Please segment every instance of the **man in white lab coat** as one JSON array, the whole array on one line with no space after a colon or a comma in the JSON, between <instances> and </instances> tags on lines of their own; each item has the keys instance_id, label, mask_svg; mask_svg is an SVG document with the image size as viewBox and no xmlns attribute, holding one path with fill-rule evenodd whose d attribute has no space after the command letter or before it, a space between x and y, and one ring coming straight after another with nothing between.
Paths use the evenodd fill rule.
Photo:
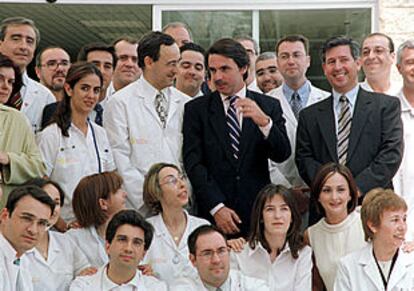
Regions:
<instances>
[{"instance_id":1,"label":"man in white lab coat","mask_svg":"<svg viewBox=\"0 0 414 291\"><path fill-rule=\"evenodd\" d=\"M11 96L9 100L6 104L22 111L28 118L32 126L34 132L40 131L41 126L41 121L43 109L46 105L56 101L55 97L46 87L39 83L28 77L26 69L33 59L35 50L40 40L40 34L33 21L29 19L21 17L11 17L3 20L0 26L0 53L5 55L11 59L20 68L23 79L23 85L19 93L14 96Z\"/></svg>"},{"instance_id":2,"label":"man in white lab coat","mask_svg":"<svg viewBox=\"0 0 414 291\"><path fill-rule=\"evenodd\" d=\"M28 270L20 265L20 261L25 252L35 247L39 239L46 231L49 225L49 220L55 208L55 203L46 192L36 186L24 186L14 189L10 194L7 200L6 206L0 213L0 224L1 228L0 239L0 290L17 291L22 290L29 291L33 290L32 278Z\"/></svg>"},{"instance_id":3,"label":"man in white lab coat","mask_svg":"<svg viewBox=\"0 0 414 291\"><path fill-rule=\"evenodd\" d=\"M145 175L152 164L162 161L179 165L181 158L182 134L181 134L184 105L191 98L172 87L177 71L177 66L180 56L179 48L172 37L160 32L150 32L141 39L138 46L138 64L143 70L142 77L114 94L108 102L104 115L104 126L106 130L112 147L115 160L118 170L124 180L124 184L128 194L127 202L128 206L141 211L144 215L147 212L143 206L142 189Z\"/></svg>"},{"instance_id":4,"label":"man in white lab coat","mask_svg":"<svg viewBox=\"0 0 414 291\"><path fill-rule=\"evenodd\" d=\"M173 282L170 287L170 291L191 291L195 290L200 291L218 290L225 291L263 291L270 290L265 281L243 275L240 271L234 270L230 270L230 251L227 245L224 235L215 227L211 225L204 225L195 229L190 235L188 239L188 244L190 255L190 260L198 272L199 276L198 280L188 277L183 277Z\"/></svg>"}]
</instances>

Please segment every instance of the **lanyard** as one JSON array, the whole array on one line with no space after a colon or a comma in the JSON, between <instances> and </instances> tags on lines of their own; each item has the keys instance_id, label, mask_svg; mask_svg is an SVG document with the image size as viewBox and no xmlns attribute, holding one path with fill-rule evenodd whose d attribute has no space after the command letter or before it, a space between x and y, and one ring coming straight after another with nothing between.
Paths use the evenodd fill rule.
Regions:
<instances>
[{"instance_id":1,"label":"lanyard","mask_svg":"<svg viewBox=\"0 0 414 291\"><path fill-rule=\"evenodd\" d=\"M100 156L99 151L95 134L95 131L93 127L91 122L88 119L88 122L90 126L93 139L96 155L98 163L98 173L102 173L102 170Z\"/></svg>"},{"instance_id":2,"label":"lanyard","mask_svg":"<svg viewBox=\"0 0 414 291\"><path fill-rule=\"evenodd\" d=\"M378 261L375 256L374 250L373 248L373 253L374 259L376 263L378 269L381 276L381 277L385 290L387 290L387 285L393 269L397 258L398 256L398 249L396 252L392 259L392 260L389 272L387 279L386 279L378 262Z\"/></svg>"}]
</instances>

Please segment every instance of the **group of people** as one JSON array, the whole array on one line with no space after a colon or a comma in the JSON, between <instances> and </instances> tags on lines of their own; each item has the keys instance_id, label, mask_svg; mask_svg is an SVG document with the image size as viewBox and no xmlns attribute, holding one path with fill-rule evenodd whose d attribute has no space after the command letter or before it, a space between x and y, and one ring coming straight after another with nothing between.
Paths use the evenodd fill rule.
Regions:
<instances>
[{"instance_id":1,"label":"group of people","mask_svg":"<svg viewBox=\"0 0 414 291\"><path fill-rule=\"evenodd\" d=\"M0 290L240 290L411 290L414 286L414 262L411 253L414 230L413 197L410 187L414 172L409 166L414 99L412 68L414 49L412 41L405 41L397 50L397 67L403 78L402 89L391 83L390 74L395 56L393 40L382 33L369 34L360 44L345 36L335 36L325 41L321 48L322 68L333 92L326 92L312 85L305 75L310 63L308 39L301 35L288 35L276 41L275 52L260 53L256 41L247 36L219 39L206 50L193 42L188 28L183 23L169 23L161 31L148 32L139 40L121 36L111 44L91 43L82 47L74 63L62 46L45 47L35 57L38 82L28 77L27 70L40 40L40 33L31 19L19 17L3 19L0 28ZM362 66L366 79L360 84L357 76Z\"/></svg>"}]
</instances>

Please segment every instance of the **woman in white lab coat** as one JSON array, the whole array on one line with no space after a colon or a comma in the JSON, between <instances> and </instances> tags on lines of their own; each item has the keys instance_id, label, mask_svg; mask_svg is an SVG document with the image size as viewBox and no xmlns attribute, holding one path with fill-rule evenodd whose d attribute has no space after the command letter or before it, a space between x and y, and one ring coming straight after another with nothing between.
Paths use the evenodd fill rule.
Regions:
<instances>
[{"instance_id":1,"label":"woman in white lab coat","mask_svg":"<svg viewBox=\"0 0 414 291\"><path fill-rule=\"evenodd\" d=\"M72 240L68 240L65 235L55 231L48 230L39 240L35 248L26 252L22 260L22 265L27 266L27 270L31 273L34 291L42 291L69 290L69 286L74 278L79 275L84 275L96 272L96 269L90 267L86 257ZM49 222L52 228L59 218L61 207L64 201L64 193L60 186L55 182L41 178L35 178L25 184L35 185L43 189L56 203L53 214Z\"/></svg>"},{"instance_id":2,"label":"woman in white lab coat","mask_svg":"<svg viewBox=\"0 0 414 291\"><path fill-rule=\"evenodd\" d=\"M407 215L407 205L403 199L391 190L386 190L378 188L368 192L362 204L361 213L361 217L366 241L369 242L367 246L346 256L341 259L335 281L334 290L339 291L367 290L374 291L389 290L387 291L414 290L414 257L413 253L407 254L400 248L404 242L407 229L406 219Z\"/></svg>"},{"instance_id":3,"label":"woman in white lab coat","mask_svg":"<svg viewBox=\"0 0 414 291\"><path fill-rule=\"evenodd\" d=\"M56 112L52 119L52 123L39 133L37 139L40 150L47 168L47 174L53 181L58 181L66 194L65 203L62 208L62 218L67 222L73 221L74 217L71 203L74 189L82 177L96 173L114 170L115 166L110 146L105 130L88 119L88 116L98 102L102 83L102 74L94 64L80 62L72 65L68 72L64 86L65 94L63 101L59 104Z\"/></svg>"},{"instance_id":4,"label":"woman in white lab coat","mask_svg":"<svg viewBox=\"0 0 414 291\"><path fill-rule=\"evenodd\" d=\"M257 196L252 209L250 233L248 241L244 246L241 252L232 252L231 256L231 268L240 270L244 274L248 276L258 278L266 281L272 291L292 290L293 291L311 290L312 253L310 247L305 245L300 231L301 221L301 217L292 194L286 187L279 185L269 184L262 189Z\"/></svg>"},{"instance_id":5,"label":"woman in white lab coat","mask_svg":"<svg viewBox=\"0 0 414 291\"><path fill-rule=\"evenodd\" d=\"M190 233L200 225L209 224L208 221L188 214L184 207L189 203L189 191L186 179L182 172L176 165L164 163L157 163L152 166L148 172L144 181L143 198L146 205L156 213L156 215L147 219L155 228L153 241L144 258L144 263L149 264L157 277L168 284L179 277L193 277L197 278L197 272L189 260L189 253L187 245L187 240Z\"/></svg>"},{"instance_id":6,"label":"woman in white lab coat","mask_svg":"<svg viewBox=\"0 0 414 291\"><path fill-rule=\"evenodd\" d=\"M72 203L77 222L81 228L71 229L64 234L73 239L86 256L91 266L98 268L108 262L108 257L105 248L105 234L107 225L114 214L125 208L127 194L122 187L123 181L119 174L113 171L100 173L87 176L81 179L74 192Z\"/></svg>"},{"instance_id":7,"label":"woman in white lab coat","mask_svg":"<svg viewBox=\"0 0 414 291\"><path fill-rule=\"evenodd\" d=\"M317 204L317 208L323 217L320 221L308 228L305 232L305 240L312 247L314 258L313 290L323 290L332 291L333 287L338 263L340 258L366 245L364 237L359 210L355 210L358 199L358 191L353 176L349 169L342 165L332 163L328 163L320 168L315 177L312 187L312 195L311 199Z\"/></svg>"}]
</instances>

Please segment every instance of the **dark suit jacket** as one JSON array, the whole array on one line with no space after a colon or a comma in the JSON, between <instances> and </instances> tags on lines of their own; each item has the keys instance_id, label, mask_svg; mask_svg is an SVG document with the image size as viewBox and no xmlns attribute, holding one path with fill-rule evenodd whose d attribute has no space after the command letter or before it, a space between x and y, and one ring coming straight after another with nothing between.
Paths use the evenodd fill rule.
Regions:
<instances>
[{"instance_id":1,"label":"dark suit jacket","mask_svg":"<svg viewBox=\"0 0 414 291\"><path fill-rule=\"evenodd\" d=\"M369 92L360 88L358 94L353 114L346 165L351 171L362 194L376 187L382 187L387 188L392 187L392 178L398 169L401 162L403 150L403 128L400 113L401 115L400 103L398 99L387 95ZM306 108L301 111L298 124L295 161L301 176L309 186L312 182L320 166L328 162L338 162L337 149L337 140L335 119L333 109L333 95L326 99Z\"/></svg>"},{"instance_id":2,"label":"dark suit jacket","mask_svg":"<svg viewBox=\"0 0 414 291\"><path fill-rule=\"evenodd\" d=\"M209 95L197 98L187 103L185 107L183 125L183 152L184 166L192 185L199 209L199 214L203 217L212 220L209 211L221 202L237 212L242 221L242 234L247 234L249 226L252 205L258 192L270 181L268 166L268 157L277 162L282 162L290 156L291 152L280 105L276 99L247 90L247 97L253 99L264 112L272 119L273 123L269 136L266 140L258 126L249 118L243 118L239 160L235 160L232 155L230 145L230 139L227 128L223 103L218 92L214 92Z\"/></svg>"},{"instance_id":3,"label":"dark suit jacket","mask_svg":"<svg viewBox=\"0 0 414 291\"><path fill-rule=\"evenodd\" d=\"M57 107L60 102L55 102L45 106L45 107L43 110L41 126L42 131L47 125L48 125L51 120L52 116L53 116L57 109Z\"/></svg>"}]
</instances>

